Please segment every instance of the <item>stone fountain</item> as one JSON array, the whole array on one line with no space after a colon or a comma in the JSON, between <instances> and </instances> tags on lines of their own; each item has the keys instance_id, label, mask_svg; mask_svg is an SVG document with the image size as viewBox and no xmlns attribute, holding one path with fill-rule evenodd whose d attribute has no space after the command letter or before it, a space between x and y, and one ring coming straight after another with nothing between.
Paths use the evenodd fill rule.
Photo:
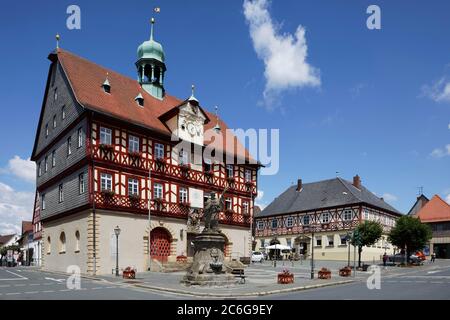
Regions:
<instances>
[{"instance_id":1,"label":"stone fountain","mask_svg":"<svg viewBox=\"0 0 450 320\"><path fill-rule=\"evenodd\" d=\"M203 216L205 224L203 231L193 240L194 246L194 252L193 263L191 267L183 278L181 282L187 285L227 285L234 284L238 282L235 277L228 270L225 264L223 251L225 244L225 238L218 226L219 213L224 209L224 200L223 196L226 190L226 188L219 199L215 198L215 194L211 192L211 197L206 203Z\"/></svg>"}]
</instances>

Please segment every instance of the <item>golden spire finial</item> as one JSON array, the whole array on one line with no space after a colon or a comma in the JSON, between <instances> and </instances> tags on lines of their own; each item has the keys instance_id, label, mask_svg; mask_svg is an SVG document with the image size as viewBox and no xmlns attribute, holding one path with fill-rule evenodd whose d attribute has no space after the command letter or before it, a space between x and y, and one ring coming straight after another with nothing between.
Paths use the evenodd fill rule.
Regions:
<instances>
[{"instance_id":1,"label":"golden spire finial","mask_svg":"<svg viewBox=\"0 0 450 320\"><path fill-rule=\"evenodd\" d=\"M55 37L56 39L56 48L58 49L59 48L59 44L60 36L58 32Z\"/></svg>"}]
</instances>

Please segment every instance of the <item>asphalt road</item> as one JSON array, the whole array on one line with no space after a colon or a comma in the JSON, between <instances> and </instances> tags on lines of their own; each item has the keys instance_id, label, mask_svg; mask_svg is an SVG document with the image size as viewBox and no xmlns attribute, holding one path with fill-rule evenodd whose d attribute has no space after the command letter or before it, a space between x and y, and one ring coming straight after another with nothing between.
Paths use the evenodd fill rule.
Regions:
<instances>
[{"instance_id":1,"label":"asphalt road","mask_svg":"<svg viewBox=\"0 0 450 320\"><path fill-rule=\"evenodd\" d=\"M144 299L149 300L172 299L187 299L184 297L170 294L154 292L137 288L118 285L103 281L98 281L81 278L80 286L80 290L68 289L66 285L68 276L58 275L37 271L27 270L27 268L8 268L2 267L0 270L0 300L30 300L34 299L55 300L78 300L82 299L91 300L129 300Z\"/></svg>"}]
</instances>

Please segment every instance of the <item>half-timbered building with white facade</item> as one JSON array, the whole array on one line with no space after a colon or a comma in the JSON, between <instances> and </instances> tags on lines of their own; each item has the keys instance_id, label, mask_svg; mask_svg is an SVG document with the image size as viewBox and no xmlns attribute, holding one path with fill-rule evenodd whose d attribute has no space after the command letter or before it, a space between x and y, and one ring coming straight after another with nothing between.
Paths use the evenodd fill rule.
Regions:
<instances>
[{"instance_id":1,"label":"half-timbered building with white facade","mask_svg":"<svg viewBox=\"0 0 450 320\"><path fill-rule=\"evenodd\" d=\"M257 165L234 135L228 133L226 124L215 114L206 111L192 93L188 99L179 99L166 93L164 85L166 68L164 52L161 45L153 39L153 27L150 39L138 46L137 81L59 48L49 54L51 62L32 157L37 165L37 198L33 220L42 242L42 265L44 269L65 271L68 265L79 265L82 273L97 274L111 273L116 263L116 245L114 229L118 226L120 230L118 251L120 268L135 266L138 271L147 270L149 263L155 267L176 261L177 257L192 256L192 240L201 229L199 221L204 203L212 191L218 195L227 187L225 198L226 210L220 214L220 227L226 238L225 253L227 258L249 255L251 248L251 233L250 229L254 198L257 192ZM193 149L203 150L212 146L209 159L195 156ZM189 142L189 147L178 148L180 141ZM234 162L217 161L218 157L223 160L227 157Z\"/></svg>"},{"instance_id":2,"label":"half-timbered building with white facade","mask_svg":"<svg viewBox=\"0 0 450 320\"><path fill-rule=\"evenodd\" d=\"M347 234L353 230L361 222L365 220L373 220L378 221L382 224L384 231L382 238L372 246L363 248L362 260L378 260L385 251L389 254L394 248L387 242L387 233L395 224L396 219L402 214L380 198L365 188L361 183L360 177L356 175L353 179L353 183L338 177L333 179L303 184L300 178L297 184L288 188L255 217L256 250L261 250L273 243L279 243L292 247L295 253L309 258L314 245L314 258L325 260L347 260L349 245L347 241ZM351 247L351 254L353 260L353 247Z\"/></svg>"}]
</instances>

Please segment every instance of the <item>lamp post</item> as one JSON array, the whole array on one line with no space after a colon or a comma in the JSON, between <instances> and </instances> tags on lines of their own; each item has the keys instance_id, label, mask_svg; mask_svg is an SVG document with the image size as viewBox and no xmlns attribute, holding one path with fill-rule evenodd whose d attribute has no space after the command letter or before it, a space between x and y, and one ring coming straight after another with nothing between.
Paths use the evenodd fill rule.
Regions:
<instances>
[{"instance_id":1,"label":"lamp post","mask_svg":"<svg viewBox=\"0 0 450 320\"><path fill-rule=\"evenodd\" d=\"M315 226L310 226L311 234L311 279L314 279L314 242Z\"/></svg>"},{"instance_id":2,"label":"lamp post","mask_svg":"<svg viewBox=\"0 0 450 320\"><path fill-rule=\"evenodd\" d=\"M114 230L116 237L116 276L119 276L119 265L118 267L119 259L118 240L118 238L120 234L121 230L118 225Z\"/></svg>"},{"instance_id":3,"label":"lamp post","mask_svg":"<svg viewBox=\"0 0 450 320\"><path fill-rule=\"evenodd\" d=\"M350 244L351 236L349 232L348 231L346 238L347 243L348 247L348 267L350 267Z\"/></svg>"}]
</instances>

